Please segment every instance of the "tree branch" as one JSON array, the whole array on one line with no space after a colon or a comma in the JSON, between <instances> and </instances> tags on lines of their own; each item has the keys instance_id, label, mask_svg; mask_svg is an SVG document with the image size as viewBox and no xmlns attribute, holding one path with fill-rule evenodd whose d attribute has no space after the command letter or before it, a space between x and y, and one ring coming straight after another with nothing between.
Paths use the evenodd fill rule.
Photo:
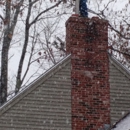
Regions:
<instances>
[{"instance_id":1,"label":"tree branch","mask_svg":"<svg viewBox=\"0 0 130 130\"><path fill-rule=\"evenodd\" d=\"M130 37L125 37L124 34L123 36L121 32L117 30L113 27L112 26L109 22L108 24L111 30L112 29L113 30L123 38L127 40L130 40Z\"/></svg>"},{"instance_id":2,"label":"tree branch","mask_svg":"<svg viewBox=\"0 0 130 130\"><path fill-rule=\"evenodd\" d=\"M119 50L114 48L111 46L108 48L110 49L117 52L130 57L130 54L126 52L122 51Z\"/></svg>"},{"instance_id":3,"label":"tree branch","mask_svg":"<svg viewBox=\"0 0 130 130\"><path fill-rule=\"evenodd\" d=\"M30 24L30 26L35 23L36 23L36 22L40 16L44 13L45 13L50 10L54 8L59 5L62 1L59 1L59 2L49 8L48 8L37 15L37 16Z\"/></svg>"},{"instance_id":4,"label":"tree branch","mask_svg":"<svg viewBox=\"0 0 130 130\"><path fill-rule=\"evenodd\" d=\"M30 27L29 24L29 20L31 15L31 11L33 4L32 5L32 0L29 0L29 4L27 16L26 21L25 32L25 36L24 45L22 50L22 54L21 55L18 69L16 83L15 93L17 94L22 84L21 76L22 72L23 65L26 53L28 43L29 37L29 31Z\"/></svg>"},{"instance_id":5,"label":"tree branch","mask_svg":"<svg viewBox=\"0 0 130 130\"><path fill-rule=\"evenodd\" d=\"M4 19L1 14L0 17L4 23Z\"/></svg>"}]
</instances>

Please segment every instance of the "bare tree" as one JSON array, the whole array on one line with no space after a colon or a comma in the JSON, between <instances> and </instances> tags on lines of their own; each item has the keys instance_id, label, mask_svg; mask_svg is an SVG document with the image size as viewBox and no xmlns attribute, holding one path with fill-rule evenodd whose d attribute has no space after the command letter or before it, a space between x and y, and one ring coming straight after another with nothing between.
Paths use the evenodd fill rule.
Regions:
<instances>
[{"instance_id":1,"label":"bare tree","mask_svg":"<svg viewBox=\"0 0 130 130\"><path fill-rule=\"evenodd\" d=\"M89 1L91 6L88 10L90 14L95 15L99 17L108 21L109 33L109 48L107 49L111 50L111 53L117 57L122 63L128 67L130 67L130 41L129 43L130 37L130 31L129 16L130 8L129 10L130 2L126 1L118 0L119 1L113 0L105 0L107 1L101 0L96 0L95 2L93 1ZM95 10L93 9L96 8Z\"/></svg>"},{"instance_id":2,"label":"bare tree","mask_svg":"<svg viewBox=\"0 0 130 130\"><path fill-rule=\"evenodd\" d=\"M12 19L11 16L12 18L11 13L11 6L12 2L10 0L6 0L5 3L5 17L3 17L1 16L2 21L5 27L4 35L3 40L2 52L1 57L1 73L0 88L0 104L4 103L6 100L7 94L7 90L8 74L8 54L10 45L14 31L14 29L16 25L19 13L20 13L20 9L23 3L23 0L19 1L19 3L17 3L17 8L16 6L15 11Z\"/></svg>"},{"instance_id":3,"label":"bare tree","mask_svg":"<svg viewBox=\"0 0 130 130\"><path fill-rule=\"evenodd\" d=\"M18 66L18 70L16 76L15 94L17 94L20 89L23 82L27 74L31 64L38 58L34 59L33 60L34 51L36 46L38 34L38 32L32 33L33 30L36 29L37 25L42 21L50 17L57 17L61 15L61 12L60 14L56 14L58 9L57 8L58 6L62 6L63 1L62 0L50 3L52 2L50 1L45 1L51 4L49 6L44 2L41 0L4 0L0 2L1 9L2 8L3 8L3 12L1 12L0 16L1 20L1 24L3 27L3 34L1 34L1 41L2 45L1 56L1 69L0 88L0 104L2 104L6 101L7 97L8 77L8 68L9 52L13 39L16 38L15 33L14 33L17 29L20 24L19 23L20 21L23 25L21 29L22 30L23 30L22 44L23 48L22 46L21 54ZM26 69L23 73L23 68L27 53L29 47L30 45L31 50L29 58ZM46 16L45 14L48 12L52 12L51 11L55 14ZM46 40L50 56L51 48L48 46L48 41ZM54 63L55 61L54 56L53 58ZM53 55L52 53L51 57L51 59Z\"/></svg>"},{"instance_id":4,"label":"bare tree","mask_svg":"<svg viewBox=\"0 0 130 130\"><path fill-rule=\"evenodd\" d=\"M35 64L39 64L34 74L39 70L41 66L44 66L43 62L46 60L51 61L52 64L56 64L57 60L60 56L65 55L65 43L64 39L61 34L59 27L61 25L60 20L66 20L72 13L74 6L74 2L71 0L66 0L68 1L62 0L55 1L47 0L46 1L40 0L0 0L0 39L1 45L0 43L1 49L1 67L0 90L0 105L4 103L7 99L8 80L10 76L14 77L16 83L13 82L14 86L15 94L16 94L20 91L21 87L25 82L30 80L30 78L26 79L29 72L30 74L30 68ZM129 9L129 2L119 3L124 1L119 0L119 1L115 0L98 0L92 1L88 0L88 7L89 17L96 16L100 17L102 19L108 20L109 24L109 47L108 49L112 50L113 55L115 51L121 54L121 59L123 63L127 63L127 66L129 66L130 49L130 41L129 43L130 36ZM15 75L7 75L10 73L8 68L9 64L9 60L16 54L10 54L9 50L10 51L15 44L20 51L18 52L20 53L16 69L17 71ZM120 8L114 8L120 4L121 4ZM50 24L47 20L51 20ZM30 77L34 77L33 73Z\"/></svg>"}]
</instances>

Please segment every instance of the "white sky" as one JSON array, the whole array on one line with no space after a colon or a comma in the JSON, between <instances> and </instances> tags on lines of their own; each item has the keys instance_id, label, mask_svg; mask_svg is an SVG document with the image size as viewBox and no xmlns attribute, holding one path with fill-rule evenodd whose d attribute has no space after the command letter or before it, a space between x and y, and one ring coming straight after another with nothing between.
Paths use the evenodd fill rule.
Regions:
<instances>
[{"instance_id":1,"label":"white sky","mask_svg":"<svg viewBox=\"0 0 130 130\"><path fill-rule=\"evenodd\" d=\"M24 19L24 15L27 13L25 12L22 17L21 19L20 17L16 27L15 34L13 35L15 35L12 41L12 43L16 43L14 42L19 41L16 44L12 45L11 49L10 50L10 55L11 59L9 61L9 79L13 79L12 86L15 86L15 80L14 80L16 77L18 66L20 55L21 57L22 48L24 33L24 22L21 20ZM63 40L64 42L65 34L65 22L68 18L70 15L64 15L60 20L57 29L54 34L50 37L50 40L53 39L54 35L58 34L59 37L61 35L63 38L64 36ZM53 15L53 12L56 11L63 12L63 9L66 8L65 5L65 4L55 8L52 12L50 11L43 15L43 17L45 17L49 15L54 16L58 15L56 14L57 12ZM29 72L26 79L27 79L36 71L39 66L39 64L38 62L34 62L30 68ZM43 68L42 66L39 72L38 71L39 75L43 73L44 73L45 70L52 66L52 63L50 62L44 61ZM42 3L44 4L39 6L41 6L41 10L43 10L55 4L55 2L50 3L50 0L44 0L46 1ZM42 21L47 24L50 23L50 25L54 23L56 19L55 20L54 18L49 20L45 19ZM26 69L27 65L29 56L27 54L24 64L23 69L23 73ZM37 32L38 30L39 32L44 29L44 25L46 24L40 24L40 27L38 24L37 28ZM34 18L36 14L34 10L33 13L33 17L31 17L30 21ZM43 41L44 43L44 35L45 34L41 33L41 38ZM37 58L38 55L36 55L35 58ZM65 10L68 11L70 14L69 10ZM31 81L34 79L33 77ZM38 44L37 47L39 46ZM11 87L10 89L12 89Z\"/></svg>"},{"instance_id":2,"label":"white sky","mask_svg":"<svg viewBox=\"0 0 130 130\"><path fill-rule=\"evenodd\" d=\"M15 32L16 36L14 38L12 42L19 41L17 46L13 45L13 48L10 49L10 56L12 56L12 57L9 61L9 77L11 80L12 78L15 84L14 78L16 77L16 74L18 66L19 59L21 55L21 52L23 40L24 33L23 26L23 22L19 22L17 25L17 30ZM108 7L109 7L109 11L106 11L106 14L109 20L111 21L116 18L112 11L122 10L123 7L124 9L126 2L127 4L128 0L116 0L116 3L112 2ZM88 0L88 8L95 11L96 12L103 9L106 4L107 4L109 0ZM67 20L72 12L70 11L73 9L67 9L66 12L69 13L71 13L68 15L64 15L64 16L60 22L59 26L60 26L57 33L59 33L63 34L64 40L65 36L65 21ZM39 66L38 63L34 63L30 69L29 73L27 77L29 77L35 70L36 72L37 67ZM43 4L42 8L46 8L43 6L50 6L56 3L51 3L47 0L45 0L44 5ZM56 10L60 10L66 8L65 5L64 6L60 7L62 6L57 7ZM24 63L24 71L26 68L28 57L27 57L25 62ZM47 65L47 62L45 62L45 65L47 68L51 65ZM44 67L39 73L39 74L44 72ZM89 17L95 16L96 15L90 14L89 13ZM119 20L121 19L118 16ZM21 45L20 47L18 46ZM111 13L108 13L109 12ZM34 14L35 16L35 13ZM53 19L52 20L53 22ZM12 85L13 87L13 84Z\"/></svg>"}]
</instances>

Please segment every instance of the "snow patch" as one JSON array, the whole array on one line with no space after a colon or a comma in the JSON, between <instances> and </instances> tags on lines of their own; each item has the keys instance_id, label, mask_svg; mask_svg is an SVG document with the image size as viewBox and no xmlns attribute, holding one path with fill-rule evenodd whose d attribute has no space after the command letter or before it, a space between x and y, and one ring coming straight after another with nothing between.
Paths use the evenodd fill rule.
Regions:
<instances>
[{"instance_id":1,"label":"snow patch","mask_svg":"<svg viewBox=\"0 0 130 130\"><path fill-rule=\"evenodd\" d=\"M130 113L129 115L119 122L116 126L116 128L111 129L114 130L130 130Z\"/></svg>"}]
</instances>

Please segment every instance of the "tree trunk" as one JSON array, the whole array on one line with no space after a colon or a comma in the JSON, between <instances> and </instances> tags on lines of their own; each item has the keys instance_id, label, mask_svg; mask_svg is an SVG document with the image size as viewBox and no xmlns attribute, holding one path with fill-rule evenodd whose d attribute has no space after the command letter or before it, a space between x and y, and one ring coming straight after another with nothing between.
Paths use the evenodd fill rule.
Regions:
<instances>
[{"instance_id":1,"label":"tree trunk","mask_svg":"<svg viewBox=\"0 0 130 130\"><path fill-rule=\"evenodd\" d=\"M5 27L5 29L3 41L2 51L1 60L1 71L0 86L0 105L1 105L5 102L6 102L7 98L7 94L8 78L8 57L9 49L13 34L17 21L18 16L20 11L20 8L24 0L22 0L19 2L14 14L13 20L11 22L12 17L11 19L11 2L10 0L6 0L6 8L5 19L3 19L4 21L3 20Z\"/></svg>"},{"instance_id":2,"label":"tree trunk","mask_svg":"<svg viewBox=\"0 0 130 130\"><path fill-rule=\"evenodd\" d=\"M19 90L21 87L23 81L22 81L21 77L23 65L26 54L27 46L28 46L29 34L30 25L29 24L29 20L31 15L31 11L33 4L32 5L32 0L29 0L29 4L27 16L26 20L25 33L25 38L23 47L21 56L18 68L17 76L16 83L15 93L16 95L19 91Z\"/></svg>"},{"instance_id":3,"label":"tree trunk","mask_svg":"<svg viewBox=\"0 0 130 130\"><path fill-rule=\"evenodd\" d=\"M0 90L0 105L4 103L6 101L7 95L7 90L8 74L8 53L11 40L12 36L10 30L10 11L11 1L6 0L6 15L4 21L5 26L5 30L3 42L2 52L1 59L1 75Z\"/></svg>"}]
</instances>

